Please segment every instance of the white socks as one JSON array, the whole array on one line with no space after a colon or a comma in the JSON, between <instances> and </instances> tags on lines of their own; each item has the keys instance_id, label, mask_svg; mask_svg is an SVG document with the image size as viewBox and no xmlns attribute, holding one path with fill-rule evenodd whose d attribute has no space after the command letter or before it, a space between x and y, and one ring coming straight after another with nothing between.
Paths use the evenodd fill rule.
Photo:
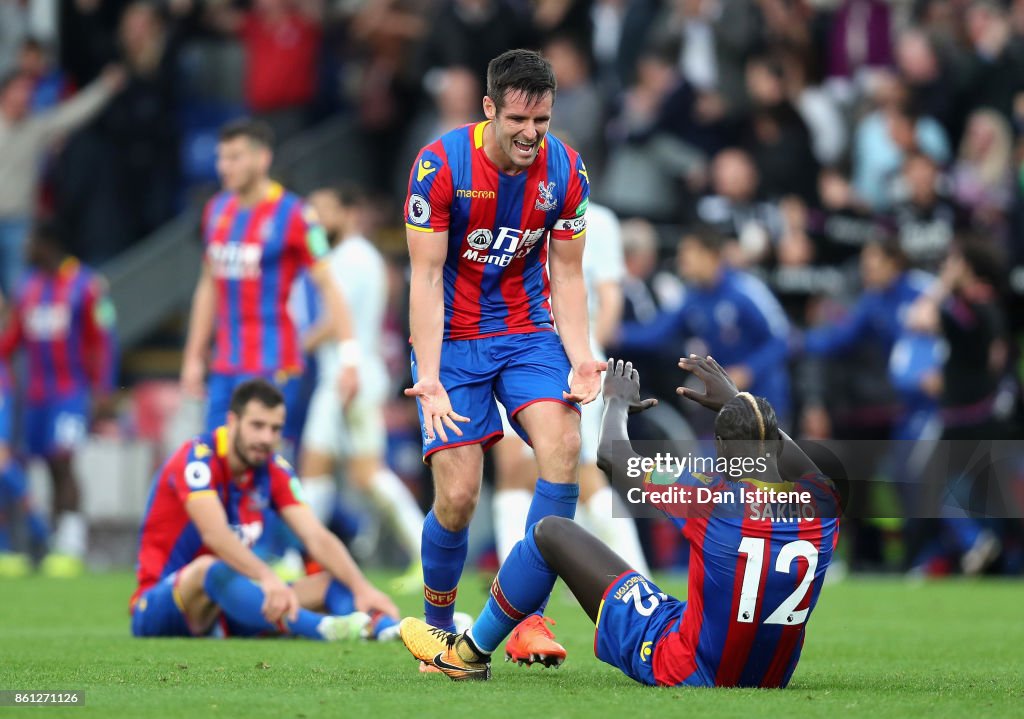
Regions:
<instances>
[{"instance_id":1,"label":"white socks","mask_svg":"<svg viewBox=\"0 0 1024 719\"><path fill-rule=\"evenodd\" d=\"M492 501L492 508L496 550L499 562L502 564L512 549L524 536L526 523L533 497L530 491L523 489L495 490Z\"/></svg>"},{"instance_id":2,"label":"white socks","mask_svg":"<svg viewBox=\"0 0 1024 719\"><path fill-rule=\"evenodd\" d=\"M645 559L633 519L625 515L625 509L620 506L620 517L613 516L613 509L619 501L612 487L603 487L594 494L585 505L578 507L577 518L585 527L617 553L636 571L650 578L650 570Z\"/></svg>"},{"instance_id":3,"label":"white socks","mask_svg":"<svg viewBox=\"0 0 1024 719\"><path fill-rule=\"evenodd\" d=\"M390 521L400 543L412 561L419 561L420 555L422 528L425 517L413 495L397 475L388 468L384 467L377 471L372 480L370 494L373 501L383 512Z\"/></svg>"},{"instance_id":4,"label":"white socks","mask_svg":"<svg viewBox=\"0 0 1024 719\"><path fill-rule=\"evenodd\" d=\"M323 525L327 525L330 520L333 510L337 491L333 477L326 475L320 475L302 479L302 484L304 497L307 504Z\"/></svg>"},{"instance_id":5,"label":"white socks","mask_svg":"<svg viewBox=\"0 0 1024 719\"><path fill-rule=\"evenodd\" d=\"M87 523L83 514L79 512L62 512L57 518L55 525L55 530L53 538L53 552L81 559L85 558L87 543Z\"/></svg>"}]
</instances>

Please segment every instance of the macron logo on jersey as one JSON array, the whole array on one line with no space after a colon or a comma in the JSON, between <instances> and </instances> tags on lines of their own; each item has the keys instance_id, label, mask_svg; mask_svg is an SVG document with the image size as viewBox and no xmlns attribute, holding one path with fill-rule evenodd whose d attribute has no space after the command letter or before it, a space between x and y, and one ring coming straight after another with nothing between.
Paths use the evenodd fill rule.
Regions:
<instances>
[{"instance_id":1,"label":"macron logo on jersey","mask_svg":"<svg viewBox=\"0 0 1024 719\"><path fill-rule=\"evenodd\" d=\"M490 190L456 189L455 193L456 197L462 198L479 199L496 199L496 191Z\"/></svg>"}]
</instances>

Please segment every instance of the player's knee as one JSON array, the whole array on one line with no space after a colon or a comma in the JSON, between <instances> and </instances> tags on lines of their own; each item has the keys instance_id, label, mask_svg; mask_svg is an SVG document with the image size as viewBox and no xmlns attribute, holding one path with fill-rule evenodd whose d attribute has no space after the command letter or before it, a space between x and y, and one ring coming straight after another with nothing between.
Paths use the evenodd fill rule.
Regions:
<instances>
[{"instance_id":1,"label":"player's knee","mask_svg":"<svg viewBox=\"0 0 1024 719\"><path fill-rule=\"evenodd\" d=\"M442 526L451 531L457 531L468 525L473 515L479 499L479 486L468 486L463 484L446 487L443 491L438 487L436 493L434 511Z\"/></svg>"},{"instance_id":2,"label":"player's knee","mask_svg":"<svg viewBox=\"0 0 1024 719\"><path fill-rule=\"evenodd\" d=\"M550 549L560 546L564 546L569 534L575 525L573 521L564 517L554 516L547 516L535 523L532 528L534 540L542 554L548 554Z\"/></svg>"},{"instance_id":3,"label":"player's knee","mask_svg":"<svg viewBox=\"0 0 1024 719\"><path fill-rule=\"evenodd\" d=\"M555 464L566 469L573 468L578 464L581 447L581 437L578 427L569 427L558 433L554 433L548 440L544 449Z\"/></svg>"},{"instance_id":4,"label":"player's knee","mask_svg":"<svg viewBox=\"0 0 1024 719\"><path fill-rule=\"evenodd\" d=\"M204 584L211 569L219 560L213 555L203 555L194 560L182 570L181 583L194 583L201 587ZM221 563L225 569L230 569L222 563Z\"/></svg>"}]
</instances>

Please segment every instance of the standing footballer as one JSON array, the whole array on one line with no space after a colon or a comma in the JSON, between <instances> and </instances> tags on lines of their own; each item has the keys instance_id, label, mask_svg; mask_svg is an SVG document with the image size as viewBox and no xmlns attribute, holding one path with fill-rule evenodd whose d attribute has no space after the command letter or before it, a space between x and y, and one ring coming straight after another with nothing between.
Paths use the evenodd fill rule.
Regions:
<instances>
[{"instance_id":1,"label":"standing footballer","mask_svg":"<svg viewBox=\"0 0 1024 719\"><path fill-rule=\"evenodd\" d=\"M348 307L323 258L330 249L323 229L311 221L302 200L269 178L273 138L270 128L257 121L243 119L229 123L221 130L217 151L217 168L224 190L209 201L203 214L204 264L194 295L181 376L182 391L193 396L202 396L207 350L212 339L215 349L208 385L207 432L221 425L226 418L232 390L247 379L260 377L274 381L282 390L292 420L284 431L285 444L292 450L298 443L299 380L302 370L301 341L287 308L294 279L302 269L308 269L324 300L340 343L339 389L345 397L354 393L357 381L358 346L353 338Z\"/></svg>"},{"instance_id":2,"label":"standing footballer","mask_svg":"<svg viewBox=\"0 0 1024 719\"><path fill-rule=\"evenodd\" d=\"M425 620L435 627L452 631L457 587L467 553L468 526L479 497L484 452L503 435L496 399L507 408L512 426L535 449L540 473L527 521L527 528L546 516L574 517L578 495L577 470L580 449L579 406L595 400L604 366L591 353L582 262L590 181L579 153L547 132L557 86L550 64L536 52L512 49L489 62L483 108L487 120L453 130L421 150L412 167L406 209L406 227L412 267L410 295L413 385L405 394L417 397L422 425L424 460L432 466L436 500L422 527ZM506 648L516 659L556 663L566 656L540 615L516 614L521 623Z\"/></svg>"}]
</instances>

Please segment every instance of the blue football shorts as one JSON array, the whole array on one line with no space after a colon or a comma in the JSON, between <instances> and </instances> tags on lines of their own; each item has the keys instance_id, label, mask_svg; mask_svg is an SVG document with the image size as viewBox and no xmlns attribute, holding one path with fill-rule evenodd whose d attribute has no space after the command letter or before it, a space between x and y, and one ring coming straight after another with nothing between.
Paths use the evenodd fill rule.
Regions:
<instances>
[{"instance_id":1,"label":"blue football shorts","mask_svg":"<svg viewBox=\"0 0 1024 719\"><path fill-rule=\"evenodd\" d=\"M595 632L594 652L597 658L617 668L637 682L648 685L657 685L653 671L653 650L663 636L677 625L687 604L663 592L654 583L636 571L629 571L614 580L606 590L600 606Z\"/></svg>"},{"instance_id":2,"label":"blue football shorts","mask_svg":"<svg viewBox=\"0 0 1024 719\"><path fill-rule=\"evenodd\" d=\"M85 392L79 392L66 397L50 399L42 402L27 402L25 409L25 443L29 454L44 458L72 452L84 442L88 434L89 398Z\"/></svg>"},{"instance_id":3,"label":"blue football shorts","mask_svg":"<svg viewBox=\"0 0 1024 719\"><path fill-rule=\"evenodd\" d=\"M443 341L440 362L440 380L448 394L453 409L456 413L469 418L470 422L456 424L464 435L458 436L447 427L448 443L437 435L429 443L424 430L422 408L417 401L421 430L424 462L438 450L470 444L482 444L485 451L503 437L503 430L498 401L508 410L510 424L519 436L529 443L528 435L515 418L517 413L531 404L542 401L552 401L564 404L579 413L579 404L564 401L562 393L568 391L571 366L558 335L550 330L536 333L504 335L477 339ZM419 377L414 350L411 357L413 382Z\"/></svg>"}]
</instances>

